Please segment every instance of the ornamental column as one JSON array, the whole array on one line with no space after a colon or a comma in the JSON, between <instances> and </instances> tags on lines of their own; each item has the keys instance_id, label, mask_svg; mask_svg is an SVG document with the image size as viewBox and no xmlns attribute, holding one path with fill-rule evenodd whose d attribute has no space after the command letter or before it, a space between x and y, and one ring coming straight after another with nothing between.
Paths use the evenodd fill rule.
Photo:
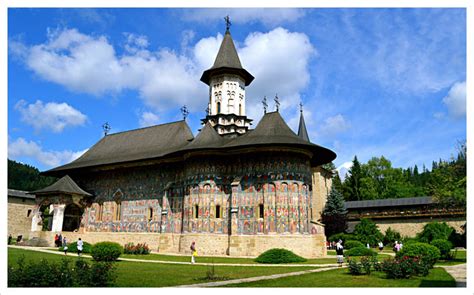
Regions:
<instances>
[{"instance_id":1,"label":"ornamental column","mask_svg":"<svg viewBox=\"0 0 474 295\"><path fill-rule=\"evenodd\" d=\"M63 227L64 215L64 213L66 205L64 204L54 204L53 206L54 210L52 227L51 231L54 232L61 232Z\"/></svg>"}]
</instances>

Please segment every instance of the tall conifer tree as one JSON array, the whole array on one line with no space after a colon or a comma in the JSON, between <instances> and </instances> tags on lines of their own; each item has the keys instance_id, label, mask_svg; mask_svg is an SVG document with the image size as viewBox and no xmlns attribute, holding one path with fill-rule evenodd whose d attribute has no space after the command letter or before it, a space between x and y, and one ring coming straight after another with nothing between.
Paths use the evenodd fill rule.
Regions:
<instances>
[{"instance_id":1,"label":"tall conifer tree","mask_svg":"<svg viewBox=\"0 0 474 295\"><path fill-rule=\"evenodd\" d=\"M328 237L336 233L344 232L347 229L346 218L347 211L344 206L344 199L341 193L333 186L328 197L325 207L322 214L322 220L325 225L325 232Z\"/></svg>"}]
</instances>

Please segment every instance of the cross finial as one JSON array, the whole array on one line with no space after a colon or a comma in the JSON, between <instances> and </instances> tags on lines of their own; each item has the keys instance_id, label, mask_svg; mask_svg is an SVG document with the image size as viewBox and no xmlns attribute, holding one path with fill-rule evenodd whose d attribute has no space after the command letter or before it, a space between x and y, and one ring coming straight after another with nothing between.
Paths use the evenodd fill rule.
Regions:
<instances>
[{"instance_id":1,"label":"cross finial","mask_svg":"<svg viewBox=\"0 0 474 295\"><path fill-rule=\"evenodd\" d=\"M189 112L185 104L181 109L180 109L183 116L183 119L186 120L187 115L188 117Z\"/></svg>"},{"instance_id":2,"label":"cross finial","mask_svg":"<svg viewBox=\"0 0 474 295\"><path fill-rule=\"evenodd\" d=\"M265 95L262 101L264 112L265 115L266 113L266 111L268 106L266 97Z\"/></svg>"},{"instance_id":3,"label":"cross finial","mask_svg":"<svg viewBox=\"0 0 474 295\"><path fill-rule=\"evenodd\" d=\"M275 101L276 110L278 113L280 104L279 99L277 93L275 96L274 102Z\"/></svg>"},{"instance_id":4,"label":"cross finial","mask_svg":"<svg viewBox=\"0 0 474 295\"><path fill-rule=\"evenodd\" d=\"M224 16L224 19L226 23L226 31L229 31L231 24L229 15L228 14L225 18Z\"/></svg>"},{"instance_id":5,"label":"cross finial","mask_svg":"<svg viewBox=\"0 0 474 295\"><path fill-rule=\"evenodd\" d=\"M102 126L104 132L104 136L106 136L111 129L111 128L108 122L105 122Z\"/></svg>"},{"instance_id":6,"label":"cross finial","mask_svg":"<svg viewBox=\"0 0 474 295\"><path fill-rule=\"evenodd\" d=\"M303 113L303 106L302 102L299 103L300 109L300 113Z\"/></svg>"}]
</instances>

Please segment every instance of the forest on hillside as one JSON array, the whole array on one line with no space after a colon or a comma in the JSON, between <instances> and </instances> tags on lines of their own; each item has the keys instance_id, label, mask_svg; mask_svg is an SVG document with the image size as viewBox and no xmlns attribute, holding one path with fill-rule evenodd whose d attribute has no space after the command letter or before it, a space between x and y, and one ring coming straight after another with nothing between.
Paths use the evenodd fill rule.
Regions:
<instances>
[{"instance_id":1,"label":"forest on hillside","mask_svg":"<svg viewBox=\"0 0 474 295\"><path fill-rule=\"evenodd\" d=\"M457 146L457 155L448 160L432 161L431 172L424 165L421 170L416 166L405 169L392 167L390 160L384 157L373 157L366 163L360 163L355 155L351 166L345 179L342 182L337 172L333 179L333 185L343 196L346 201L369 200L375 199L400 198L426 196L432 196L439 202L448 204L465 206L466 202L466 142L460 142Z\"/></svg>"},{"instance_id":2,"label":"forest on hillside","mask_svg":"<svg viewBox=\"0 0 474 295\"><path fill-rule=\"evenodd\" d=\"M40 175L40 171L36 168L30 165L24 164L8 159L8 188L12 189L28 191L32 191L40 189L50 185L56 181L57 178Z\"/></svg>"}]
</instances>

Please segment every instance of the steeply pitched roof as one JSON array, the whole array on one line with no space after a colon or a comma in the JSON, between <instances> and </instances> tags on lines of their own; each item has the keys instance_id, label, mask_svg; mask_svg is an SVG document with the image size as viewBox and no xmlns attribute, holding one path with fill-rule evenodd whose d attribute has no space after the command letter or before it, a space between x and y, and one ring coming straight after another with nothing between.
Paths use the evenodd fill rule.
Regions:
<instances>
[{"instance_id":1,"label":"steeply pitched roof","mask_svg":"<svg viewBox=\"0 0 474 295\"><path fill-rule=\"evenodd\" d=\"M246 86L250 84L254 78L249 72L245 70L242 66L229 30L227 30L225 34L214 63L211 68L203 72L201 79L201 81L209 85L209 81L212 76L217 74L226 73L237 74L243 77L245 81Z\"/></svg>"},{"instance_id":2,"label":"steeply pitched roof","mask_svg":"<svg viewBox=\"0 0 474 295\"><path fill-rule=\"evenodd\" d=\"M30 199L34 199L35 197L31 195L28 194L28 191L17 190L13 189L8 189L8 196L11 197L25 198Z\"/></svg>"},{"instance_id":3,"label":"steeply pitched roof","mask_svg":"<svg viewBox=\"0 0 474 295\"><path fill-rule=\"evenodd\" d=\"M298 130L298 136L304 140L310 142L309 138L305 124L303 113L301 110L300 114L300 118Z\"/></svg>"},{"instance_id":4,"label":"steeply pitched roof","mask_svg":"<svg viewBox=\"0 0 474 295\"><path fill-rule=\"evenodd\" d=\"M422 197L400 198L382 199L374 200L352 201L345 202L345 208L348 209L366 208L387 207L409 206L418 205L427 205L435 203L434 198L427 196L429 197Z\"/></svg>"},{"instance_id":5,"label":"steeply pitched roof","mask_svg":"<svg viewBox=\"0 0 474 295\"><path fill-rule=\"evenodd\" d=\"M221 147L225 141L224 137L221 137L208 121L198 135L186 146L182 150L196 149Z\"/></svg>"},{"instance_id":6,"label":"steeply pitched roof","mask_svg":"<svg viewBox=\"0 0 474 295\"><path fill-rule=\"evenodd\" d=\"M92 195L82 189L67 175L66 175L60 179L53 184L45 188L28 193L31 194L37 194L58 193L69 193L88 196L92 196Z\"/></svg>"},{"instance_id":7,"label":"steeply pitched roof","mask_svg":"<svg viewBox=\"0 0 474 295\"><path fill-rule=\"evenodd\" d=\"M133 161L160 157L180 149L185 146L193 139L193 135L189 127L185 121L179 121L170 123L138 129L112 134L105 136L80 157L74 161L68 164L47 171L52 172L64 170L108 164Z\"/></svg>"},{"instance_id":8,"label":"steeply pitched roof","mask_svg":"<svg viewBox=\"0 0 474 295\"><path fill-rule=\"evenodd\" d=\"M299 146L311 150L313 153L312 165L316 166L330 162L336 158L336 154L330 150L320 146L311 143L301 138L290 129L281 116L279 112L269 112L264 115L254 130L234 139L223 147L231 147L257 145L284 145Z\"/></svg>"}]
</instances>

